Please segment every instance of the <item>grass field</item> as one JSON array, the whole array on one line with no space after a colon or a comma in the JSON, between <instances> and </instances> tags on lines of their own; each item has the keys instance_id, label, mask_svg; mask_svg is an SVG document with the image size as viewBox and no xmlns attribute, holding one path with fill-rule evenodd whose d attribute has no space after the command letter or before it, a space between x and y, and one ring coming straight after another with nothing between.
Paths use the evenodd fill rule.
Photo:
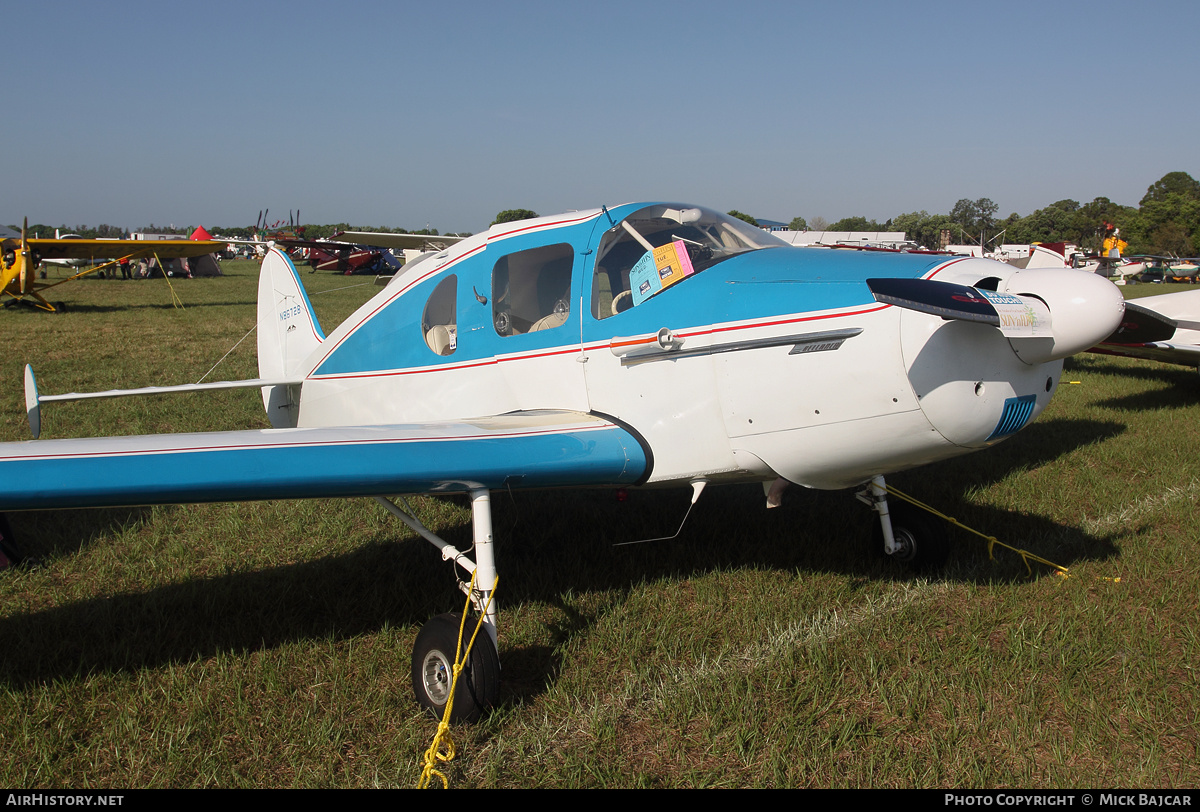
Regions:
<instances>
[{"instance_id":1,"label":"grass field","mask_svg":"<svg viewBox=\"0 0 1200 812\"><path fill-rule=\"evenodd\" d=\"M767 511L758 487L711 488L677 540L624 548L612 543L674 532L689 493L581 491L495 495L503 686L500 707L477 726L455 730L460 754L447 771L455 787L1196 787L1200 782L1199 496L1200 382L1194 370L1088 355L1069 361L1057 396L1038 422L995 449L890 477L888 482L1002 541L1071 568L1067 579L1000 549L992 562L979 538L956 530L949 566L935 577L915 577L869 554L872 515L848 493L787 492L782 509ZM369 500L260 503L11 514L14 531L41 566L0 571L0 785L7 787L412 787L435 724L415 707L409 685L409 648L426 618L462 606L449 569L432 549ZM165 281L89 280L60 288L72 311L58 316L15 310L0 313L0 440L26 439L21 367L31 361L44 393L196 381L254 326L257 264L231 262L224 278L174 281L183 309L174 308ZM43 437L265 427L257 390L46 406ZM302 273L327 331L378 290L361 278ZM454 544L469 545L470 512L463 500L415 500L424 522ZM207 379L256 375L252 334ZM1127 287L1130 296L1181 290L1181 286Z\"/></svg>"}]
</instances>

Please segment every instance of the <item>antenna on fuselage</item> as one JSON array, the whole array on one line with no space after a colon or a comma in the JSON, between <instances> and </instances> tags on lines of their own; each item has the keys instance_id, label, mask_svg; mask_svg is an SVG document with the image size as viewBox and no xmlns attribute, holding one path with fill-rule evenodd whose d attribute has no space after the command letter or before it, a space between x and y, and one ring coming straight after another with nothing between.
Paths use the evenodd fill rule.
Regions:
<instances>
[{"instance_id":1,"label":"antenna on fuselage","mask_svg":"<svg viewBox=\"0 0 1200 812\"><path fill-rule=\"evenodd\" d=\"M692 509L696 503L707 484L707 480L699 479L690 481L693 491L691 501L680 525L675 534L670 536L615 543L613 546L624 546L664 540L670 540L679 536L683 528Z\"/></svg>"}]
</instances>

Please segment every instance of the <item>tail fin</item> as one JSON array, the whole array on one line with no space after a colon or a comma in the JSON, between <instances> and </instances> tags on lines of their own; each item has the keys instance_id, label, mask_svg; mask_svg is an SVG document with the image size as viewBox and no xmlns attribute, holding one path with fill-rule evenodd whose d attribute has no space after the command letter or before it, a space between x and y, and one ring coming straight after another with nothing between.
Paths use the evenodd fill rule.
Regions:
<instances>
[{"instance_id":1,"label":"tail fin","mask_svg":"<svg viewBox=\"0 0 1200 812\"><path fill-rule=\"evenodd\" d=\"M303 362L325 338L293 263L279 248L271 248L261 266L258 296L258 353L260 378L267 379L296 377ZM299 386L276 385L262 388L263 399L269 420L274 427L296 426L299 406Z\"/></svg>"}]
</instances>

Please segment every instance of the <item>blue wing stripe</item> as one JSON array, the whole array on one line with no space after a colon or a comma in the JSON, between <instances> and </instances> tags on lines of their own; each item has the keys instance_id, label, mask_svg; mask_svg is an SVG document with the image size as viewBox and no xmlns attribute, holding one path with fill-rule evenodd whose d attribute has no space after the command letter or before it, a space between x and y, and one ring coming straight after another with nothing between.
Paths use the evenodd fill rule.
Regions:
<instances>
[{"instance_id":1,"label":"blue wing stripe","mask_svg":"<svg viewBox=\"0 0 1200 812\"><path fill-rule=\"evenodd\" d=\"M581 486L632 484L644 474L648 458L635 436L611 422L577 414L578 420L544 423L499 418L479 423L313 429L287 429L138 437L37 441L0 445L0 510L84 507L465 491L474 488Z\"/></svg>"}]
</instances>

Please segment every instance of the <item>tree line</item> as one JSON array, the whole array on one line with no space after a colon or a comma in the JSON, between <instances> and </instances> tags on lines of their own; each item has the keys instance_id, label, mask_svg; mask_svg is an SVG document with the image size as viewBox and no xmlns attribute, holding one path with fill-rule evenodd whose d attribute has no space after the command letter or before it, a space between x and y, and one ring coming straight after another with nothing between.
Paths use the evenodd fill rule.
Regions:
<instances>
[{"instance_id":1,"label":"tree line","mask_svg":"<svg viewBox=\"0 0 1200 812\"><path fill-rule=\"evenodd\" d=\"M792 230L871 231L903 231L912 240L928 248L941 248L943 235L948 233L951 244L983 244L990 248L1002 243L1071 242L1090 252L1099 252L1108 223L1118 227L1129 245L1125 253L1200 257L1200 183L1185 172L1170 172L1150 186L1137 207L1120 205L1102 196L1084 204L1071 199L1060 200L1023 217L1015 213L998 219L998 205L988 198L960 199L947 214L931 214L924 210L899 214L881 223L862 216L851 216L829 224L819 216L810 221L798 216L789 223ZM438 235L437 229L426 228L414 230L384 226L352 226L347 223L304 225L304 236L310 239L328 237L339 231L353 230ZM58 230L88 238L129 236L123 228L102 224L96 227L60 225ZM207 229L211 234L246 239L254 238L254 226L236 227L213 226ZM538 216L529 209L511 209L500 212L493 224ZM136 230L146 232L188 235L196 228L149 225ZM54 235L55 227L39 224L30 226L30 233L45 237ZM754 224L756 218L734 209L729 213Z\"/></svg>"},{"instance_id":2,"label":"tree line","mask_svg":"<svg viewBox=\"0 0 1200 812\"><path fill-rule=\"evenodd\" d=\"M910 239L928 248L940 248L943 232L949 232L950 242L958 244L985 244L989 249L1002 243L1025 244L1036 242L1071 242L1088 251L1099 253L1108 223L1119 228L1122 236L1129 244L1125 254L1200 256L1200 183L1185 172L1170 172L1150 186L1137 207L1119 205L1104 196L1084 204L1072 199L1060 200L1023 217L1014 212L1005 218L997 218L998 205L987 198L959 200L948 214L931 214L925 210L900 214L882 223L860 216L848 217L830 224L817 217L810 224L802 217L794 218L789 226L794 230L869 231L904 231Z\"/></svg>"}]
</instances>

